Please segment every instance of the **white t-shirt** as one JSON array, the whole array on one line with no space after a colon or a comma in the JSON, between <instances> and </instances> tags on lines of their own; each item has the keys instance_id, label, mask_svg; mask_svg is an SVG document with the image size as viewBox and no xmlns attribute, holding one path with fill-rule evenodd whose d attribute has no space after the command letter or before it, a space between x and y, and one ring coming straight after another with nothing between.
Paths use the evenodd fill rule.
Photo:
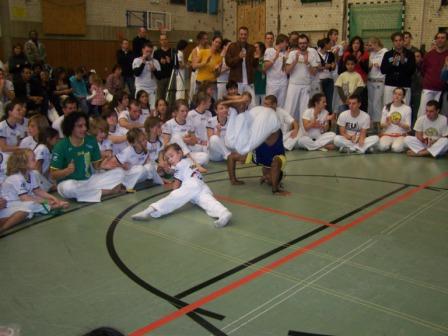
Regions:
<instances>
[{"instance_id":1,"label":"white t-shirt","mask_svg":"<svg viewBox=\"0 0 448 336\"><path fill-rule=\"evenodd\" d=\"M161 140L159 139L158 139L154 142L152 142L148 141L148 149L150 160L153 162L155 162L158 158L160 152L163 148L163 144Z\"/></svg>"},{"instance_id":2,"label":"white t-shirt","mask_svg":"<svg viewBox=\"0 0 448 336\"><path fill-rule=\"evenodd\" d=\"M435 141L442 137L448 136L448 132L447 119L444 115L439 114L437 119L433 121L429 120L426 114L417 119L416 124L415 122L414 130L418 132L422 132L424 138L428 138Z\"/></svg>"},{"instance_id":3,"label":"white t-shirt","mask_svg":"<svg viewBox=\"0 0 448 336\"><path fill-rule=\"evenodd\" d=\"M8 124L7 120L3 120L5 121L0 122L0 138L4 138L6 140L6 144L10 146L17 146L20 142L20 138L21 140L24 136L23 129L21 125L17 124L13 127L12 127Z\"/></svg>"},{"instance_id":4,"label":"white t-shirt","mask_svg":"<svg viewBox=\"0 0 448 336\"><path fill-rule=\"evenodd\" d=\"M111 128L109 128L109 135L112 136L124 136L126 135L128 131L127 129L122 127L117 124L115 128L115 130L111 130ZM126 140L120 143L112 143L112 150L114 155L118 154L120 152L124 149L129 145L127 141Z\"/></svg>"},{"instance_id":5,"label":"white t-shirt","mask_svg":"<svg viewBox=\"0 0 448 336\"><path fill-rule=\"evenodd\" d=\"M207 128L214 130L212 131L217 131L217 127L219 123L217 116L213 116L215 117L210 118L207 123ZM220 124L221 126L220 134L220 138L224 140L227 128L229 118L227 118L226 122L224 125Z\"/></svg>"},{"instance_id":6,"label":"white t-shirt","mask_svg":"<svg viewBox=\"0 0 448 336\"><path fill-rule=\"evenodd\" d=\"M187 122L191 124L194 128L196 133L196 136L202 141L206 141L208 140L207 133L207 124L208 120L212 118L212 115L210 111L206 110L205 112L201 113L197 112L194 108L194 110L189 111L187 117Z\"/></svg>"},{"instance_id":7,"label":"white t-shirt","mask_svg":"<svg viewBox=\"0 0 448 336\"><path fill-rule=\"evenodd\" d=\"M112 151L112 144L109 139L105 139L101 142L98 142L98 146L99 146L101 152L108 151Z\"/></svg>"},{"instance_id":8,"label":"white t-shirt","mask_svg":"<svg viewBox=\"0 0 448 336\"><path fill-rule=\"evenodd\" d=\"M361 110L359 114L355 119L352 115L350 110L346 110L340 114L337 122L338 126L345 127L347 134L352 136L358 134L362 131L360 130L366 129L366 130L370 128L370 116L365 112Z\"/></svg>"},{"instance_id":9,"label":"white t-shirt","mask_svg":"<svg viewBox=\"0 0 448 336\"><path fill-rule=\"evenodd\" d=\"M372 64L376 64L380 65L378 67L372 66L368 74L368 78L371 79L384 79L386 74L382 74L380 68L384 54L388 51L386 50L388 49L384 48L376 52L374 51L370 52L369 57L369 63Z\"/></svg>"},{"instance_id":10,"label":"white t-shirt","mask_svg":"<svg viewBox=\"0 0 448 336\"><path fill-rule=\"evenodd\" d=\"M201 180L203 179L201 174L194 166L194 164L192 160L188 158L183 158L178 164L174 166L174 178L175 178L183 182L190 178L198 178Z\"/></svg>"},{"instance_id":11,"label":"white t-shirt","mask_svg":"<svg viewBox=\"0 0 448 336\"><path fill-rule=\"evenodd\" d=\"M305 109L304 115L303 113L302 119L309 121L315 121L315 120L319 121L320 125L324 127L327 122L327 117L330 113L326 110L321 110L315 119L314 112L314 108L310 108L306 110ZM322 133L321 128L319 127L315 127L308 129L304 135L306 135L314 139L315 139L319 138Z\"/></svg>"},{"instance_id":12,"label":"white t-shirt","mask_svg":"<svg viewBox=\"0 0 448 336\"><path fill-rule=\"evenodd\" d=\"M171 136L176 135L184 136L184 135L189 132L194 134L195 130L193 126L187 119L185 123L183 124L178 124L174 117L162 125L162 132Z\"/></svg>"},{"instance_id":13,"label":"white t-shirt","mask_svg":"<svg viewBox=\"0 0 448 336\"><path fill-rule=\"evenodd\" d=\"M291 125L294 121L294 118L285 110L281 108L277 107L276 110L276 112L280 120L281 125L281 129L283 136L284 137L291 129Z\"/></svg>"},{"instance_id":14,"label":"white t-shirt","mask_svg":"<svg viewBox=\"0 0 448 336\"><path fill-rule=\"evenodd\" d=\"M387 110L386 106L383 108L381 121L382 125L386 123L386 118L389 117L392 122L384 131L385 135L390 134L403 134L407 133L407 131L393 122L405 124L409 126L411 125L411 117L412 113L410 107L404 104L396 108L392 103L389 110Z\"/></svg>"},{"instance_id":15,"label":"white t-shirt","mask_svg":"<svg viewBox=\"0 0 448 336\"><path fill-rule=\"evenodd\" d=\"M37 174L35 171L31 171L28 176L28 180L20 173L15 174L7 177L3 184L2 189L2 193L4 198L8 201L20 201L19 196L24 195L34 195L33 191L41 186L38 181Z\"/></svg>"},{"instance_id":16,"label":"white t-shirt","mask_svg":"<svg viewBox=\"0 0 448 336\"><path fill-rule=\"evenodd\" d=\"M132 125L144 124L146 117L142 114L140 114L139 118L136 120L132 120L130 116L130 114L128 110L124 110L126 111L122 111L119 116L119 120L121 119L125 119Z\"/></svg>"},{"instance_id":17,"label":"white t-shirt","mask_svg":"<svg viewBox=\"0 0 448 336\"><path fill-rule=\"evenodd\" d=\"M36 161L42 160L42 166L41 164L42 170L42 175L46 176L48 175L51 159L51 153L46 145L42 144L39 144L34 150Z\"/></svg>"},{"instance_id":18,"label":"white t-shirt","mask_svg":"<svg viewBox=\"0 0 448 336\"><path fill-rule=\"evenodd\" d=\"M62 131L62 123L64 119L64 115L60 115L52 124L52 128L58 131L59 133L59 137L62 138L64 137L64 135Z\"/></svg>"},{"instance_id":19,"label":"white t-shirt","mask_svg":"<svg viewBox=\"0 0 448 336\"><path fill-rule=\"evenodd\" d=\"M154 92L157 88L157 80L154 75L150 69L150 64L153 64L156 70L160 72L161 68L160 63L156 59L152 59L147 61L145 66L140 76L135 76L135 80L136 92L140 90L144 90L149 93ZM144 60L140 57L133 60L132 68L134 69L139 68L143 61Z\"/></svg>"},{"instance_id":20,"label":"white t-shirt","mask_svg":"<svg viewBox=\"0 0 448 336\"><path fill-rule=\"evenodd\" d=\"M121 164L128 163L131 167L139 165L144 165L147 161L149 157L149 149L147 145L147 151L143 151L139 153L137 153L132 145L129 145L129 146L119 153L116 156L117 159Z\"/></svg>"},{"instance_id":21,"label":"white t-shirt","mask_svg":"<svg viewBox=\"0 0 448 336\"><path fill-rule=\"evenodd\" d=\"M0 152L0 183L4 181L6 178L7 161L9 157L9 154L7 153Z\"/></svg>"},{"instance_id":22,"label":"white t-shirt","mask_svg":"<svg viewBox=\"0 0 448 336\"><path fill-rule=\"evenodd\" d=\"M264 61L268 61L273 62L273 65L266 71L267 85L279 86L283 86L287 85L288 81L287 75L284 69L284 58L286 53L280 50L278 58L274 61L276 54L276 48L268 48L265 52L264 57Z\"/></svg>"},{"instance_id":23,"label":"white t-shirt","mask_svg":"<svg viewBox=\"0 0 448 336\"><path fill-rule=\"evenodd\" d=\"M299 54L298 62L294 67L290 75L290 80L289 78L290 83L300 85L310 85L314 77L309 73L309 67L316 67L320 64L320 60L316 50L308 47L308 58L309 66L304 63L304 56ZM289 55L286 64L292 64L297 57L298 50L293 50Z\"/></svg>"},{"instance_id":24,"label":"white t-shirt","mask_svg":"<svg viewBox=\"0 0 448 336\"><path fill-rule=\"evenodd\" d=\"M32 136L28 136L24 138L23 138L20 143L19 147L25 149L25 148L33 150L36 148L37 144L37 143L33 137Z\"/></svg>"}]
</instances>

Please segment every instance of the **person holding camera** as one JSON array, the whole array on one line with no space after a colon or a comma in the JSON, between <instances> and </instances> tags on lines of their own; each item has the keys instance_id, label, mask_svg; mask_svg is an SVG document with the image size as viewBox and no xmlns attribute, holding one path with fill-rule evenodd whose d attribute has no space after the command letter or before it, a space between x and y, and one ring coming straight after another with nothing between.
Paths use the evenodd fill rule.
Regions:
<instances>
[{"instance_id":1,"label":"person holding camera","mask_svg":"<svg viewBox=\"0 0 448 336\"><path fill-rule=\"evenodd\" d=\"M142 49L142 56L134 59L132 66L135 77L135 82L136 92L143 90L148 93L149 98L150 108L155 106L157 87L157 81L161 67L160 63L152 57L153 51L153 46L149 43L145 43Z\"/></svg>"}]
</instances>

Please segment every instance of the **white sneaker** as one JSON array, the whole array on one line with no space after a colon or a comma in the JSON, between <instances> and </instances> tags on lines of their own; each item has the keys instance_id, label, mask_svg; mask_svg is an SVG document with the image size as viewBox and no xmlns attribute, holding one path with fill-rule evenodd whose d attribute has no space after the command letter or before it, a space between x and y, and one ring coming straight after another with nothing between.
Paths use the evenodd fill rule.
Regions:
<instances>
[{"instance_id":1,"label":"white sneaker","mask_svg":"<svg viewBox=\"0 0 448 336\"><path fill-rule=\"evenodd\" d=\"M226 212L214 222L216 228L221 228L227 225L230 220L233 214L228 211Z\"/></svg>"},{"instance_id":2,"label":"white sneaker","mask_svg":"<svg viewBox=\"0 0 448 336\"><path fill-rule=\"evenodd\" d=\"M155 211L155 209L151 207L148 207L148 208L140 212L133 215L132 216L131 218L134 220L139 220L141 221L149 219L151 217L151 213Z\"/></svg>"}]
</instances>

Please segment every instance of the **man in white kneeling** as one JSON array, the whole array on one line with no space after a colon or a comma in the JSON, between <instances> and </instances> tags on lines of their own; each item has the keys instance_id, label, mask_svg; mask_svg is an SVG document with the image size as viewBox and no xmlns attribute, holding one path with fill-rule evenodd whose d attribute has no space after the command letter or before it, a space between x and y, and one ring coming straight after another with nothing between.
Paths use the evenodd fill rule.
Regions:
<instances>
[{"instance_id":1,"label":"man in white kneeling","mask_svg":"<svg viewBox=\"0 0 448 336\"><path fill-rule=\"evenodd\" d=\"M448 151L448 133L447 118L444 116L439 114L440 108L440 104L434 100L430 100L426 105L426 109L425 114L418 118L414 126L415 136L408 136L405 138L405 142L409 149L407 153L410 156L417 156L421 157L426 156L430 156L437 157L442 155Z\"/></svg>"},{"instance_id":2,"label":"man in white kneeling","mask_svg":"<svg viewBox=\"0 0 448 336\"><path fill-rule=\"evenodd\" d=\"M280 120L281 128L283 136L283 144L285 149L290 151L297 147L299 128L299 124L287 111L282 108L277 106L277 97L273 95L269 95L264 98L263 106L271 108L276 112Z\"/></svg>"},{"instance_id":3,"label":"man in white kneeling","mask_svg":"<svg viewBox=\"0 0 448 336\"><path fill-rule=\"evenodd\" d=\"M361 103L361 98L357 95L351 95L348 99L349 110L342 112L339 116L337 123L340 135L336 135L334 139L334 145L339 148L339 152L354 152L364 154L369 148L373 148L379 141L379 136L374 135L367 137L367 131L370 126L370 118L368 114L360 109Z\"/></svg>"}]
</instances>

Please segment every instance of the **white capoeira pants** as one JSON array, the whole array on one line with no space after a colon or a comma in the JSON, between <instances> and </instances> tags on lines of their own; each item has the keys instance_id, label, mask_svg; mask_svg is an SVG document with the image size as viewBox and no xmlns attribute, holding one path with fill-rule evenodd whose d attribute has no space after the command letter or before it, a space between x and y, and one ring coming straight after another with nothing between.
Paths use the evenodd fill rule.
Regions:
<instances>
[{"instance_id":1,"label":"white capoeira pants","mask_svg":"<svg viewBox=\"0 0 448 336\"><path fill-rule=\"evenodd\" d=\"M421 151L426 149L430 154L434 157L445 154L448 150L448 138L443 137L439 139L429 147L420 141L417 137L413 136L406 136L404 141L409 149L415 153L419 153Z\"/></svg>"},{"instance_id":2,"label":"white capoeira pants","mask_svg":"<svg viewBox=\"0 0 448 336\"><path fill-rule=\"evenodd\" d=\"M209 140L209 156L211 161L222 161L227 159L231 152L229 148L226 147L224 139L216 135L212 135Z\"/></svg>"},{"instance_id":3,"label":"white capoeira pants","mask_svg":"<svg viewBox=\"0 0 448 336\"><path fill-rule=\"evenodd\" d=\"M290 151L297 147L299 138L299 137L298 133L295 137L291 137L291 135L292 131L290 131L283 135L283 144L285 149L289 151Z\"/></svg>"},{"instance_id":4,"label":"white capoeira pants","mask_svg":"<svg viewBox=\"0 0 448 336\"><path fill-rule=\"evenodd\" d=\"M0 218L6 218L12 216L14 213L19 212L24 212L28 213L27 219L31 219L35 213L38 213L44 210L41 204L36 203L31 201L8 201L7 203L7 207L3 209L0 209Z\"/></svg>"},{"instance_id":5,"label":"white capoeira pants","mask_svg":"<svg viewBox=\"0 0 448 336\"><path fill-rule=\"evenodd\" d=\"M179 70L178 74L176 76L176 100L179 99L185 99L186 93L185 71L183 71ZM154 107L152 104L151 107Z\"/></svg>"},{"instance_id":6,"label":"white capoeira pants","mask_svg":"<svg viewBox=\"0 0 448 336\"><path fill-rule=\"evenodd\" d=\"M309 151L313 151L323 147L333 142L336 135L334 132L326 132L322 134L321 134L319 138L314 139L308 136L303 136L299 137L298 142L298 147L301 148L306 149Z\"/></svg>"},{"instance_id":7,"label":"white capoeira pants","mask_svg":"<svg viewBox=\"0 0 448 336\"><path fill-rule=\"evenodd\" d=\"M226 146L242 155L244 155L255 149L265 141L269 135L279 130L281 125L280 120L276 112L272 109L261 106L257 106L248 111L237 113L236 109L230 108L229 113L226 131L225 142Z\"/></svg>"},{"instance_id":8,"label":"white capoeira pants","mask_svg":"<svg viewBox=\"0 0 448 336\"><path fill-rule=\"evenodd\" d=\"M88 180L82 180L80 181L71 179L60 182L57 186L58 193L64 198L75 199L79 202L101 202L102 190L110 190L123 183L124 177L124 171L120 167L106 172L93 174Z\"/></svg>"},{"instance_id":9,"label":"white capoeira pants","mask_svg":"<svg viewBox=\"0 0 448 336\"><path fill-rule=\"evenodd\" d=\"M380 138L376 135L369 136L365 138L364 144L363 146L359 146L359 144L353 142L340 135L336 135L334 138L334 145L339 148L343 147L355 152L361 153L365 153L370 147L374 146L378 143L379 139Z\"/></svg>"},{"instance_id":10,"label":"white capoeira pants","mask_svg":"<svg viewBox=\"0 0 448 336\"><path fill-rule=\"evenodd\" d=\"M310 85L301 85L290 83L289 84L287 89L285 105L284 109L296 120L301 123L302 118L302 114L307 108L309 102L310 96Z\"/></svg>"},{"instance_id":11,"label":"white capoeira pants","mask_svg":"<svg viewBox=\"0 0 448 336\"><path fill-rule=\"evenodd\" d=\"M190 146L185 143L182 136L177 134L176 134L171 137L170 143L177 143L181 148L184 155L188 155L189 154L194 161L200 165L206 165L209 161L209 154L206 146L198 145Z\"/></svg>"},{"instance_id":12,"label":"white capoeira pants","mask_svg":"<svg viewBox=\"0 0 448 336\"><path fill-rule=\"evenodd\" d=\"M383 102L385 105L391 103L392 101L393 92L396 87L395 86L391 86L385 85L384 88L384 98ZM404 99L406 105L410 106L411 96L411 89L410 87L406 87L404 88L406 92Z\"/></svg>"},{"instance_id":13,"label":"white capoeira pants","mask_svg":"<svg viewBox=\"0 0 448 336\"><path fill-rule=\"evenodd\" d=\"M215 199L209 187L201 180L195 177L193 177L182 182L180 188L174 190L168 195L149 206L156 210L151 213L152 217L156 218L170 213L181 207L187 203L190 202L197 205L206 211L206 212L210 217L219 218L230 211Z\"/></svg>"},{"instance_id":14,"label":"white capoeira pants","mask_svg":"<svg viewBox=\"0 0 448 336\"><path fill-rule=\"evenodd\" d=\"M419 117L425 114L426 109L426 105L430 100L434 100L439 101L442 92L440 91L435 91L431 90L423 89L421 95L420 105L419 108L417 117Z\"/></svg>"},{"instance_id":15,"label":"white capoeira pants","mask_svg":"<svg viewBox=\"0 0 448 336\"><path fill-rule=\"evenodd\" d=\"M252 84L248 84L238 83L238 93L241 94L244 92L248 92L250 93L252 97L252 101L251 102L250 107L252 107L256 106L255 94L254 85Z\"/></svg>"},{"instance_id":16,"label":"white capoeira pants","mask_svg":"<svg viewBox=\"0 0 448 336\"><path fill-rule=\"evenodd\" d=\"M391 150L392 152L399 153L403 152L406 148L405 141L405 136L393 136L383 135L380 139L378 145L378 150L382 152L385 152Z\"/></svg>"},{"instance_id":17,"label":"white capoeira pants","mask_svg":"<svg viewBox=\"0 0 448 336\"><path fill-rule=\"evenodd\" d=\"M274 95L277 99L277 106L283 108L285 104L287 87L287 84L283 85L267 85L266 88L266 96L270 95Z\"/></svg>"},{"instance_id":18,"label":"white capoeira pants","mask_svg":"<svg viewBox=\"0 0 448 336\"><path fill-rule=\"evenodd\" d=\"M197 71L192 71L190 77L190 86L189 97L189 101L192 102L196 93L196 85Z\"/></svg>"},{"instance_id":19,"label":"white capoeira pants","mask_svg":"<svg viewBox=\"0 0 448 336\"><path fill-rule=\"evenodd\" d=\"M372 122L381 122L382 112L384 105L383 98L384 100L384 82L367 81L368 101L368 113L370 116Z\"/></svg>"},{"instance_id":20,"label":"white capoeira pants","mask_svg":"<svg viewBox=\"0 0 448 336\"><path fill-rule=\"evenodd\" d=\"M123 185L128 189L133 189L137 183L147 180L151 180L152 179L155 184L162 185L163 181L157 172L156 165L155 163L148 163L144 165L137 165L132 167L128 170L125 170L124 173Z\"/></svg>"},{"instance_id":21,"label":"white capoeira pants","mask_svg":"<svg viewBox=\"0 0 448 336\"><path fill-rule=\"evenodd\" d=\"M218 100L223 98L227 93L227 89L226 88L227 82L218 82L217 85L217 98Z\"/></svg>"}]
</instances>

